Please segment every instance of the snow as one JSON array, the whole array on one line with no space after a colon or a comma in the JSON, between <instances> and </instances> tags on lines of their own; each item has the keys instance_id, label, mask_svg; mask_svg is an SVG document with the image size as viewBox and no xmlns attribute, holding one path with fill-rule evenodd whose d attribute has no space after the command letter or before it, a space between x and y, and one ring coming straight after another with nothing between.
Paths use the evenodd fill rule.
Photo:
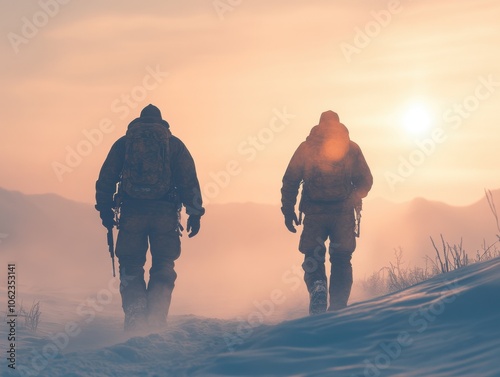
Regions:
<instances>
[{"instance_id":1,"label":"snow","mask_svg":"<svg viewBox=\"0 0 500 377\"><path fill-rule=\"evenodd\" d=\"M53 377L108 376L201 376L205 377L228 376L344 376L348 377L403 376L407 377L420 376L472 376L477 377L500 376L500 325L500 260L499 258L439 276L403 291L352 305L343 311L311 317L304 317L275 324L255 325L257 321L248 323L236 320L205 318L197 316L171 316L167 330L158 334L145 334L128 338L121 330L121 317L110 315L111 311L98 315L89 323L81 326L79 335L40 337L21 332L17 357L18 369L14 372L9 370L4 362L0 371L4 376L49 376ZM61 300L57 307L65 309L71 306ZM2 325L1 338L6 340L6 328ZM66 326L73 319L68 316ZM5 354L3 340L1 354ZM61 324L60 317L53 321Z\"/></svg>"}]
</instances>

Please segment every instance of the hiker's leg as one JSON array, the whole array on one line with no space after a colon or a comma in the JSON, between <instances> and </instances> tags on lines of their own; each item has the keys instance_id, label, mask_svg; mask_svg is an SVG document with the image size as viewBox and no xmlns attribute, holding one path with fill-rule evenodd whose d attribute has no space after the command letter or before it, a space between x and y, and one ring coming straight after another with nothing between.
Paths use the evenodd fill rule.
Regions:
<instances>
[{"instance_id":1,"label":"hiker's leg","mask_svg":"<svg viewBox=\"0 0 500 377\"><path fill-rule=\"evenodd\" d=\"M304 226L300 240L299 249L304 255L304 261L302 265L304 272L304 278L310 297L310 314L320 313L326 311L326 293L327 279L325 269L325 254L326 252L325 243L327 236L327 229L325 226L323 216L317 215L309 215L305 217L303 225Z\"/></svg>"},{"instance_id":2,"label":"hiker's leg","mask_svg":"<svg viewBox=\"0 0 500 377\"><path fill-rule=\"evenodd\" d=\"M122 305L125 315L125 330L132 330L145 324L146 318L147 299L146 294L146 285L144 279L144 266L146 259L146 253L148 248L147 229L147 219L143 216L136 214L130 214L124 211L120 220L120 229L117 240L116 254L119 260L120 284L120 291L122 299Z\"/></svg>"},{"instance_id":3,"label":"hiker's leg","mask_svg":"<svg viewBox=\"0 0 500 377\"><path fill-rule=\"evenodd\" d=\"M150 240L152 259L152 266L150 270L150 278L147 289L148 295L148 318L149 324L153 327L160 327L165 324L177 275L174 269L175 261L180 255L181 250L180 245L180 238L177 229L178 225L177 212L174 208L166 208L161 215L154 215L154 223L150 235Z\"/></svg>"},{"instance_id":4,"label":"hiker's leg","mask_svg":"<svg viewBox=\"0 0 500 377\"><path fill-rule=\"evenodd\" d=\"M331 266L330 285L329 294L330 292L330 304L329 311L338 310L346 307L350 294L353 281L353 277L351 259L356 246L356 242L355 238L354 229L355 224L353 210L343 212L336 216L331 229L329 250Z\"/></svg>"}]
</instances>

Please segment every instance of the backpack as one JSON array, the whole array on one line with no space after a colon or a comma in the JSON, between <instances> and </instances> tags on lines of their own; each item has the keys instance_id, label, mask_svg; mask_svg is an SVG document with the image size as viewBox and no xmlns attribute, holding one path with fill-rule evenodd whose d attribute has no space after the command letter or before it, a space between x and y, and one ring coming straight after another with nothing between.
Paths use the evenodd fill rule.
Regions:
<instances>
[{"instance_id":1,"label":"backpack","mask_svg":"<svg viewBox=\"0 0 500 377\"><path fill-rule=\"evenodd\" d=\"M347 153L340 161L317 160L306 162L306 173L304 179L303 193L310 201L330 202L339 201L347 199L352 192L351 173L351 165L349 159L349 153Z\"/></svg>"},{"instance_id":2,"label":"backpack","mask_svg":"<svg viewBox=\"0 0 500 377\"><path fill-rule=\"evenodd\" d=\"M159 199L165 196L169 191L172 185L172 174L170 166L170 155L169 140L172 135L169 129L160 123L150 123L134 122L130 124L126 133L125 156L122 172L121 187L124 193L130 197L138 199Z\"/></svg>"}]
</instances>

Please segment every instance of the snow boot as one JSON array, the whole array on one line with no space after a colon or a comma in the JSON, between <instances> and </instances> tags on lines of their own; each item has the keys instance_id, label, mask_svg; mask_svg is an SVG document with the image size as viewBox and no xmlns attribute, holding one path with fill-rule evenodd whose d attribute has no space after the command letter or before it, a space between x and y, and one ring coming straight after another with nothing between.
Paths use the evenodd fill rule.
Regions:
<instances>
[{"instance_id":1,"label":"snow boot","mask_svg":"<svg viewBox=\"0 0 500 377\"><path fill-rule=\"evenodd\" d=\"M127 332L131 332L147 330L147 326L146 303L139 301L135 303L130 305L123 311L125 312L124 329Z\"/></svg>"},{"instance_id":2,"label":"snow boot","mask_svg":"<svg viewBox=\"0 0 500 377\"><path fill-rule=\"evenodd\" d=\"M310 293L310 299L309 314L312 315L320 314L326 312L327 306L327 285L325 281L319 280L314 282L313 287Z\"/></svg>"}]
</instances>

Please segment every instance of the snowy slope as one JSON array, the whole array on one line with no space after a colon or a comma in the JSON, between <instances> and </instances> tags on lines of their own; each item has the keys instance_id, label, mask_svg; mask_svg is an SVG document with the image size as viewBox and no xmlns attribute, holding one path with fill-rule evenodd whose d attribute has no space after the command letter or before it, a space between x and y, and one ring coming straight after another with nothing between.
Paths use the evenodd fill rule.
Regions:
<instances>
[{"instance_id":1,"label":"snowy slope","mask_svg":"<svg viewBox=\"0 0 500 377\"><path fill-rule=\"evenodd\" d=\"M500 260L496 259L486 263L474 265L459 271L440 276L401 292L353 306L337 314L327 314L313 318L305 318L285 323L270 329L263 330L254 336L235 353L217 357L198 375L211 376L453 376L500 376Z\"/></svg>"},{"instance_id":2,"label":"snowy slope","mask_svg":"<svg viewBox=\"0 0 500 377\"><path fill-rule=\"evenodd\" d=\"M22 372L9 373L4 363L1 370L3 375L69 377L90 376L259 376L435 376L500 376L500 259L493 260L437 277L404 291L354 305L341 312L297 319L276 325L252 327L252 317L248 323L187 316L171 317L168 331L125 340L116 320L111 317L95 320L86 331L72 339L73 343L83 342L86 346L74 352L58 352L54 358L45 359L42 355L51 351L47 339L25 338L21 341L18 359ZM58 341L61 345L65 339L60 336ZM270 306L261 310L273 310ZM6 335L2 327L2 339ZM259 322L256 314L254 322Z\"/></svg>"}]
</instances>

